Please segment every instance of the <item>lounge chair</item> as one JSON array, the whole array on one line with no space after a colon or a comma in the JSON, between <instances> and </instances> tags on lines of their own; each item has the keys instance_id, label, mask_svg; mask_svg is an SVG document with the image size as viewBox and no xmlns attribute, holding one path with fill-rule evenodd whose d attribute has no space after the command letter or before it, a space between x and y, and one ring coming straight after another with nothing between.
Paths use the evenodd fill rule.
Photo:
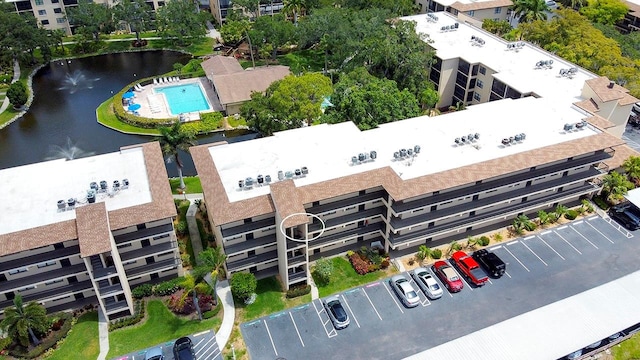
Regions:
<instances>
[{"instance_id":1,"label":"lounge chair","mask_svg":"<svg viewBox=\"0 0 640 360\"><path fill-rule=\"evenodd\" d=\"M179 77L175 77L175 81L178 82L180 81L180 78Z\"/></svg>"},{"instance_id":2,"label":"lounge chair","mask_svg":"<svg viewBox=\"0 0 640 360\"><path fill-rule=\"evenodd\" d=\"M164 84L165 83L169 83L168 78L167 77L163 77Z\"/></svg>"},{"instance_id":3,"label":"lounge chair","mask_svg":"<svg viewBox=\"0 0 640 360\"><path fill-rule=\"evenodd\" d=\"M156 85L158 84L158 81L155 77L153 80L153 84Z\"/></svg>"}]
</instances>

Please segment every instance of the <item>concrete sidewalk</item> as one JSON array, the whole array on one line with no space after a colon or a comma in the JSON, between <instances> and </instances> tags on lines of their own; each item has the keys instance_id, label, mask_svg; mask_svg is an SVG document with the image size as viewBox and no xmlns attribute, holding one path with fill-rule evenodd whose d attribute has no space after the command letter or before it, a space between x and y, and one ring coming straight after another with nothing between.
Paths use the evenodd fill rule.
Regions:
<instances>
[{"instance_id":1,"label":"concrete sidewalk","mask_svg":"<svg viewBox=\"0 0 640 360\"><path fill-rule=\"evenodd\" d=\"M14 73L13 78L11 82L12 83L17 82L21 75L19 63L18 61L14 61ZM0 113L4 112L8 107L10 104L8 97L5 97L4 101L3 102L0 106Z\"/></svg>"},{"instance_id":2,"label":"concrete sidewalk","mask_svg":"<svg viewBox=\"0 0 640 360\"><path fill-rule=\"evenodd\" d=\"M216 285L216 292L223 307L223 318L222 323L216 335L218 346L221 352L225 349L225 347L231 336L235 321L235 307L228 280L218 281Z\"/></svg>"},{"instance_id":3,"label":"concrete sidewalk","mask_svg":"<svg viewBox=\"0 0 640 360\"><path fill-rule=\"evenodd\" d=\"M103 313L101 309L99 309L98 312L99 341L100 348L100 352L97 360L105 360L107 355L109 351L109 341L108 334L109 336L108 323L106 317Z\"/></svg>"}]
</instances>

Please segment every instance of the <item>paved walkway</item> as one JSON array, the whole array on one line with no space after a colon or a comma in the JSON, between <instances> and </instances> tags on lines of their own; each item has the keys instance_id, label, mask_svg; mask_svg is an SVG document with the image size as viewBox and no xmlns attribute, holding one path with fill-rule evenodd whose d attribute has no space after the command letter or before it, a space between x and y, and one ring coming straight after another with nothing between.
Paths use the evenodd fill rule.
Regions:
<instances>
[{"instance_id":1,"label":"paved walkway","mask_svg":"<svg viewBox=\"0 0 640 360\"><path fill-rule=\"evenodd\" d=\"M198 261L199 259L198 255L203 251L202 243L198 227L196 216L198 210L198 206L196 204L194 200L189 200L191 203L187 211L186 216L186 221L187 221L190 239L194 254L196 263L200 265Z\"/></svg>"},{"instance_id":2,"label":"paved walkway","mask_svg":"<svg viewBox=\"0 0 640 360\"><path fill-rule=\"evenodd\" d=\"M235 307L228 280L218 281L216 287L216 292L220 300L223 307L223 321L216 335L216 339L221 353L224 349L231 336L235 321Z\"/></svg>"},{"instance_id":3,"label":"paved walkway","mask_svg":"<svg viewBox=\"0 0 640 360\"><path fill-rule=\"evenodd\" d=\"M99 357L96 359L101 360L105 360L107 355L109 351L108 326L108 322L106 318L101 309L99 308L98 313L99 340L100 350Z\"/></svg>"},{"instance_id":4,"label":"paved walkway","mask_svg":"<svg viewBox=\"0 0 640 360\"><path fill-rule=\"evenodd\" d=\"M13 78L11 83L13 83L17 81L20 77L21 72L20 71L19 61L14 61L14 73ZM4 101L3 102L0 106L0 113L4 112L8 107L10 104L8 97L5 97Z\"/></svg>"}]
</instances>

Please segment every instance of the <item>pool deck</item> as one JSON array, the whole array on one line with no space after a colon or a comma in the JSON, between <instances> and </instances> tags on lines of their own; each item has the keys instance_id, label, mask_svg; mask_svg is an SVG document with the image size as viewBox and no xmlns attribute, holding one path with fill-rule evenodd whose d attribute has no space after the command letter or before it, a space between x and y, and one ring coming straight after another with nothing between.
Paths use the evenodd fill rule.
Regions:
<instances>
[{"instance_id":1,"label":"pool deck","mask_svg":"<svg viewBox=\"0 0 640 360\"><path fill-rule=\"evenodd\" d=\"M212 108L210 111L202 111L200 112L222 111L223 109L216 95L212 85L208 82L206 78L192 78L188 79L183 79L173 82L158 84L150 84L143 86L141 91L134 91L133 103L142 105L137 112L139 116L150 118L170 118L175 116L171 115L168 105L164 96L156 93L153 89L160 87L183 85L193 83L199 83L205 91L205 94ZM197 114L191 114L191 120L199 119L199 115L196 119Z\"/></svg>"}]
</instances>

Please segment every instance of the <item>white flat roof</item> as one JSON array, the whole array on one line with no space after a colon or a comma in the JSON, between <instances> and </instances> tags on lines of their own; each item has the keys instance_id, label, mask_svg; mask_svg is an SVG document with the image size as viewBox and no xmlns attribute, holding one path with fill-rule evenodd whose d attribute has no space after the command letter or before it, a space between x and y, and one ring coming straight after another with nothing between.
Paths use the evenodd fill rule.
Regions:
<instances>
[{"instance_id":1,"label":"white flat roof","mask_svg":"<svg viewBox=\"0 0 640 360\"><path fill-rule=\"evenodd\" d=\"M633 309L640 301L640 271L581 293L507 320L406 358L412 360L440 359L459 360L475 359L480 360L522 360L557 359L614 334L640 322L640 313L636 311L621 311L621 309Z\"/></svg>"},{"instance_id":2,"label":"white flat roof","mask_svg":"<svg viewBox=\"0 0 640 360\"><path fill-rule=\"evenodd\" d=\"M429 45L435 49L438 57L444 60L455 58L461 58L470 63L481 63L497 72L493 77L522 93L534 92L540 96L549 98L568 107L574 102L582 100L580 96L585 80L595 78L596 75L580 68L573 78L559 76L559 70L578 67L574 64L523 41L524 45L516 51L507 49L508 42L470 25L461 22L450 14L445 12L434 13L439 21L433 22L426 14L404 17L400 19L416 22L416 32L428 34L431 41ZM545 60L553 60L552 69L536 69L536 63ZM472 36L480 37L485 43L481 46L473 45ZM441 31L442 26L450 26L455 23L459 24L457 30Z\"/></svg>"},{"instance_id":3,"label":"white flat roof","mask_svg":"<svg viewBox=\"0 0 640 360\"><path fill-rule=\"evenodd\" d=\"M278 171L293 171L305 166L309 169L309 175L293 180L298 187L389 166L404 180L531 150L567 141L594 135L601 131L589 126L578 131L566 132L562 129L565 123L575 123L584 118L583 114L564 104L559 105L545 98L528 97L516 100L507 99L471 106L465 110L434 117L425 116L384 124L376 129L361 131L351 122L330 125L325 124L280 132L269 137L248 141L208 147L229 199L233 202L269 193L269 186L263 186L240 190L237 182L250 176L255 180L258 175L270 175L273 181L278 181ZM420 155L396 162L393 156L400 149L411 149L418 144L421 148ZM351 158L373 150L377 152L377 160L352 166ZM469 145L457 146L453 139L475 133L480 135L480 139ZM503 147L501 140L521 133L526 133L526 140L515 145Z\"/></svg>"},{"instance_id":4,"label":"white flat roof","mask_svg":"<svg viewBox=\"0 0 640 360\"><path fill-rule=\"evenodd\" d=\"M628 191L624 196L627 200L635 206L639 208L640 208L640 188L636 189L633 189Z\"/></svg>"},{"instance_id":5,"label":"white flat roof","mask_svg":"<svg viewBox=\"0 0 640 360\"><path fill-rule=\"evenodd\" d=\"M0 170L0 183L3 189L2 201L0 205L2 216L0 223L0 235L68 220L75 219L75 210L58 212L57 201L76 197L78 207L86 203L86 195L91 182L106 181L110 190L115 180L129 179L129 188L117 192L111 198L105 193L99 193L95 202L105 202L108 211L124 208L151 202L151 196L142 147L136 147L118 152L72 160L60 159Z\"/></svg>"}]
</instances>

